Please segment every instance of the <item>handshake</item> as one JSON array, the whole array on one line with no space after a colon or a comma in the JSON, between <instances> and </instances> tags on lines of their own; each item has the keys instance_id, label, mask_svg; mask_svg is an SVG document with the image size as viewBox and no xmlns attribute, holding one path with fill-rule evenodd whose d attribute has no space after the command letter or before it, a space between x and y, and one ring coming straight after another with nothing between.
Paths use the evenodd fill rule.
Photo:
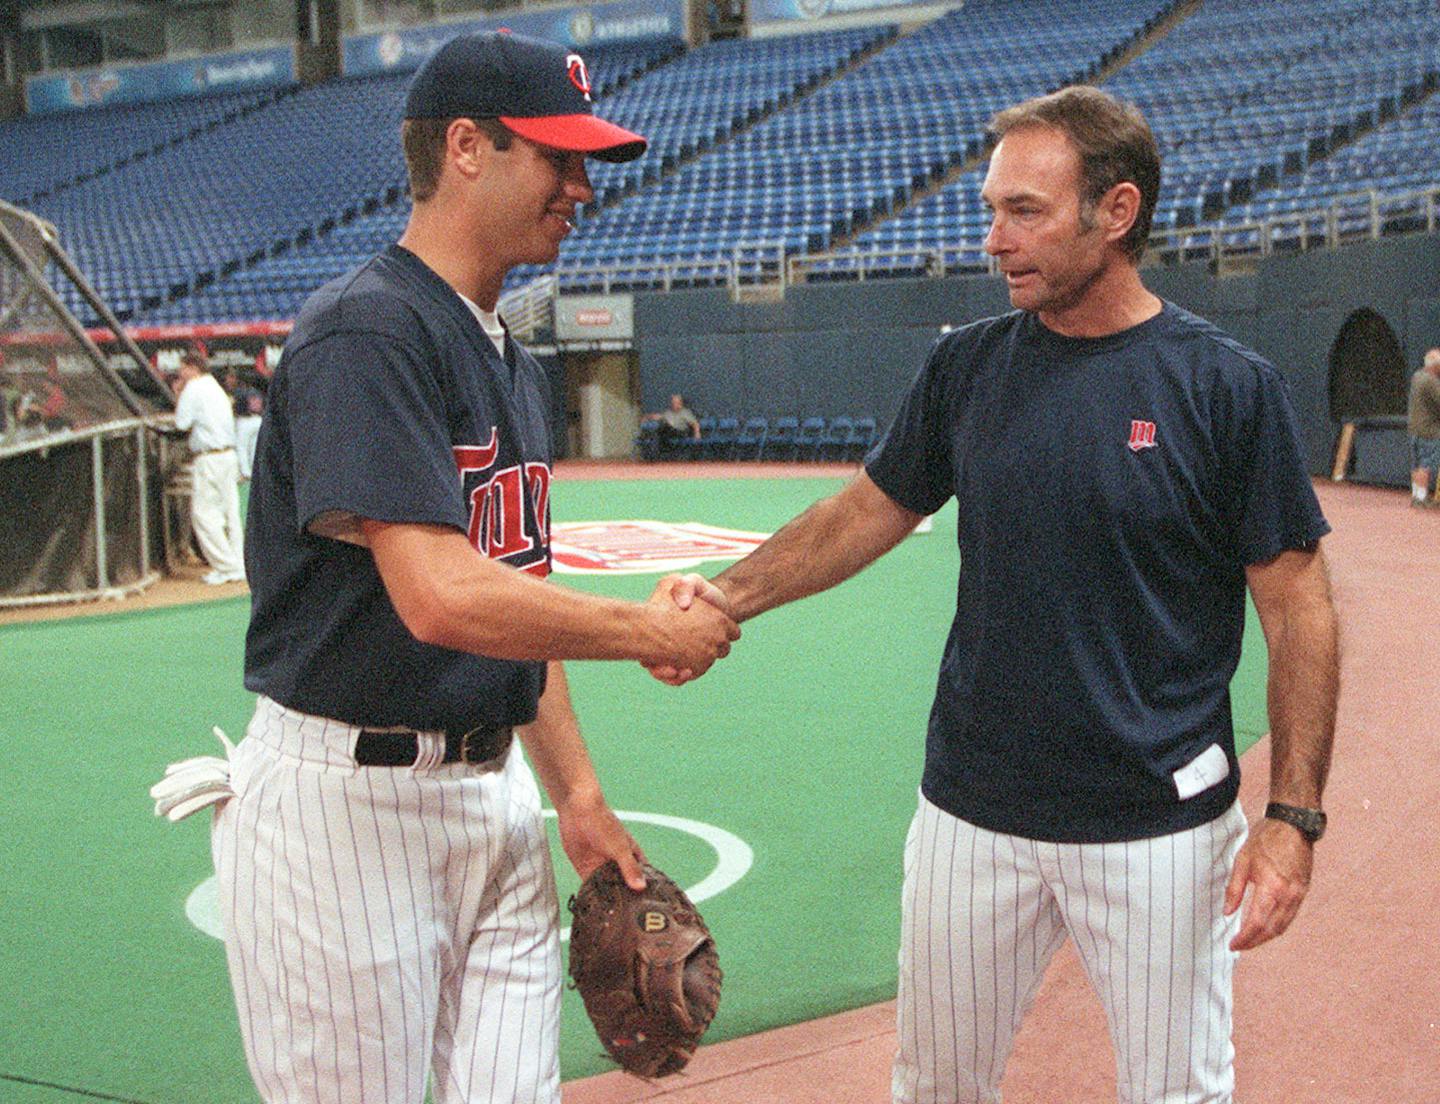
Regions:
<instances>
[{"instance_id":1,"label":"handshake","mask_svg":"<svg viewBox=\"0 0 1440 1104\"><path fill-rule=\"evenodd\" d=\"M738 623L733 619L729 599L716 584L698 574L665 575L645 604L649 633L642 643L639 659L654 677L672 686L679 686L704 674L715 661L729 654L731 643L742 635Z\"/></svg>"}]
</instances>

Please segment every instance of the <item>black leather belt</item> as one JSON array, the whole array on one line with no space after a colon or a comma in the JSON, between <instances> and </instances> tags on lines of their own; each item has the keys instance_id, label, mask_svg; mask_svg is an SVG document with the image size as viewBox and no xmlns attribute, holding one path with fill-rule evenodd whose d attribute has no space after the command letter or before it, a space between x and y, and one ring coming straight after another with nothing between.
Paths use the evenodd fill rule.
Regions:
<instances>
[{"instance_id":1,"label":"black leather belt","mask_svg":"<svg viewBox=\"0 0 1440 1104\"><path fill-rule=\"evenodd\" d=\"M354 749L355 762L361 766L383 766L406 767L414 765L419 757L419 738L414 730L386 731L362 730L357 737ZM486 763L501 757L509 748L513 735L512 726L481 726L462 734L446 733L442 763L462 762L473 765Z\"/></svg>"}]
</instances>

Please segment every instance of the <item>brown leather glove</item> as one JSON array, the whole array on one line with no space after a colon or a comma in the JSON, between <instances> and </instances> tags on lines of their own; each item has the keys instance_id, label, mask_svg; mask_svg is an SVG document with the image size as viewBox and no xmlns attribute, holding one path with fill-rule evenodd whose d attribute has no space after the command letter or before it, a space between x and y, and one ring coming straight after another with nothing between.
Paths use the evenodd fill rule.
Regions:
<instances>
[{"instance_id":1,"label":"brown leather glove","mask_svg":"<svg viewBox=\"0 0 1440 1104\"><path fill-rule=\"evenodd\" d=\"M722 978L715 942L704 922L682 889L663 873L645 863L646 890L638 893L628 886L613 860L593 871L569 902L573 920L570 944L570 974L607 1054L629 1072L649 1079L679 1072L688 1062L718 1008Z\"/></svg>"}]
</instances>

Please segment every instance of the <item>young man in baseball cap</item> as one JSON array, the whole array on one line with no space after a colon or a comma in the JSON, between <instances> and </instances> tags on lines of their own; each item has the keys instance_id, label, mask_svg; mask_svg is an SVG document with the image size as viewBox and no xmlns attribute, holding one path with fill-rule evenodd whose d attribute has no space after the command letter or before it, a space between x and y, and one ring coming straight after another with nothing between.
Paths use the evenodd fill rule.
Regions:
<instances>
[{"instance_id":1,"label":"young man in baseball cap","mask_svg":"<svg viewBox=\"0 0 1440 1104\"><path fill-rule=\"evenodd\" d=\"M562 658L637 659L702 671L727 652L739 629L723 611L700 602L687 615L669 598L672 577L646 603L622 602L549 584L550 399L545 370L509 336L495 309L506 274L515 264L553 262L577 206L592 199L584 158L633 159L645 140L594 115L584 60L562 47L517 35L479 33L448 42L415 75L402 132L414 208L400 242L315 293L301 311L273 378L254 470L246 548L254 602L246 646L245 685L260 695L255 717L232 759L232 798L217 816L214 843L230 966L250 1069L265 1101L423 1104L428 1077L437 1102L559 1102L557 1031L561 982L556 891L537 785L511 734L522 741L556 810L564 850L582 877L610 858L641 888L640 849L606 803L570 706Z\"/></svg>"}]
</instances>

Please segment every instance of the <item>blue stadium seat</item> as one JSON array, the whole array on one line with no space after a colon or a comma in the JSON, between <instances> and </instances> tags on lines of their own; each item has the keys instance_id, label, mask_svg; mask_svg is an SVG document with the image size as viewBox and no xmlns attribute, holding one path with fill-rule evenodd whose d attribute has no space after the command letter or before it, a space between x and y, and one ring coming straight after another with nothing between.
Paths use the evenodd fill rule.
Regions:
<instances>
[{"instance_id":1,"label":"blue stadium seat","mask_svg":"<svg viewBox=\"0 0 1440 1104\"><path fill-rule=\"evenodd\" d=\"M818 461L821 457L820 446L825 437L827 425L825 417L811 416L801 420L794 447L794 455L796 459L807 461Z\"/></svg>"},{"instance_id":2,"label":"blue stadium seat","mask_svg":"<svg viewBox=\"0 0 1440 1104\"><path fill-rule=\"evenodd\" d=\"M794 458L796 444L799 433L799 419L793 416L780 416L773 421L762 452L762 458L768 460L788 460Z\"/></svg>"},{"instance_id":3,"label":"blue stadium seat","mask_svg":"<svg viewBox=\"0 0 1440 1104\"><path fill-rule=\"evenodd\" d=\"M718 418L712 430L702 441L701 457L707 460L717 460L727 458L740 432L740 424L738 418L731 416L723 416Z\"/></svg>"},{"instance_id":4,"label":"blue stadium seat","mask_svg":"<svg viewBox=\"0 0 1440 1104\"><path fill-rule=\"evenodd\" d=\"M735 440L731 458L739 460L759 460L763 454L769 431L768 418L755 416L746 419Z\"/></svg>"},{"instance_id":5,"label":"blue stadium seat","mask_svg":"<svg viewBox=\"0 0 1440 1104\"><path fill-rule=\"evenodd\" d=\"M659 444L658 423L653 420L641 421L635 441L635 452L639 459L646 461L655 461L659 459Z\"/></svg>"},{"instance_id":6,"label":"blue stadium seat","mask_svg":"<svg viewBox=\"0 0 1440 1104\"><path fill-rule=\"evenodd\" d=\"M687 435L674 441L671 448L674 458L688 460L699 460L704 458L706 448L716 432L718 419L712 415L705 415L697 418L700 437L695 437Z\"/></svg>"},{"instance_id":7,"label":"blue stadium seat","mask_svg":"<svg viewBox=\"0 0 1440 1104\"><path fill-rule=\"evenodd\" d=\"M837 416L830 420L819 445L819 458L827 460L844 460L846 447L853 423L849 416Z\"/></svg>"},{"instance_id":8,"label":"blue stadium seat","mask_svg":"<svg viewBox=\"0 0 1440 1104\"><path fill-rule=\"evenodd\" d=\"M874 442L878 429L876 419L867 416L855 419L847 440L845 459L853 461L862 461Z\"/></svg>"}]
</instances>

